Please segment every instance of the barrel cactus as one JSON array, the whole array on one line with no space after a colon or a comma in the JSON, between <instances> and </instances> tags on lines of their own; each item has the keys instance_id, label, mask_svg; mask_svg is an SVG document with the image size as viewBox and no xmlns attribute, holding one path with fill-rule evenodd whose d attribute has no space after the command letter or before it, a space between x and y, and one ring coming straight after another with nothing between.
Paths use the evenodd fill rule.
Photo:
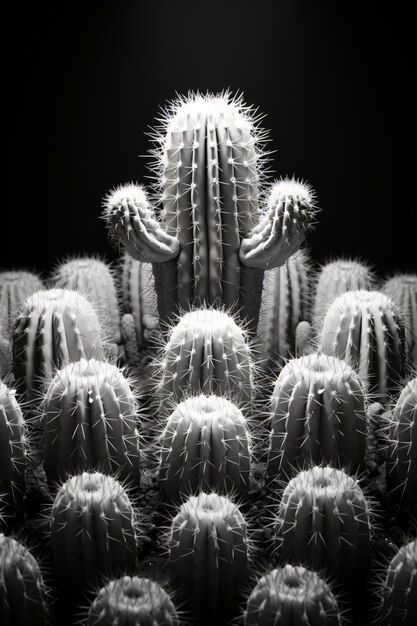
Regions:
<instances>
[{"instance_id":1,"label":"barrel cactus","mask_svg":"<svg viewBox=\"0 0 417 626\"><path fill-rule=\"evenodd\" d=\"M104 472L114 474L137 485L139 481L139 439L137 427L137 404L129 383L122 371L112 364L91 359L81 360L67 365L56 373L48 388L43 407L44 441L44 463L47 476L50 481L64 480L69 474L94 469L99 469Z\"/></svg>"},{"instance_id":2,"label":"barrel cactus","mask_svg":"<svg viewBox=\"0 0 417 626\"><path fill-rule=\"evenodd\" d=\"M3 626L44 626L47 620L46 592L40 568L35 558L26 547L13 538L0 533L0 621Z\"/></svg>"},{"instance_id":3,"label":"barrel cactus","mask_svg":"<svg viewBox=\"0 0 417 626\"><path fill-rule=\"evenodd\" d=\"M199 489L216 491L226 493L232 492L243 493L248 489L250 465L249 436L244 417L239 409L227 399L213 395L209 396L201 395L187 399L178 405L170 416L162 435L162 447L160 475L164 492L169 499L178 499L181 494L195 493Z\"/></svg>"},{"instance_id":4,"label":"barrel cactus","mask_svg":"<svg viewBox=\"0 0 417 626\"><path fill-rule=\"evenodd\" d=\"M417 620L417 540L414 540L401 548L391 561L382 589L382 600L380 614L380 622L382 626L413 626Z\"/></svg>"},{"instance_id":5,"label":"barrel cactus","mask_svg":"<svg viewBox=\"0 0 417 626\"><path fill-rule=\"evenodd\" d=\"M413 366L417 368L417 275L413 274L398 274L386 281L383 287L383 291L398 307L401 310L404 317L405 325L406 344L408 357Z\"/></svg>"},{"instance_id":6,"label":"barrel cactus","mask_svg":"<svg viewBox=\"0 0 417 626\"><path fill-rule=\"evenodd\" d=\"M341 468L349 467L352 471L363 470L366 444L365 398L360 380L350 366L336 358L321 354L313 353L302 358L290 360L282 370L275 384L272 399L270 447L268 458L268 473L271 478L281 475L289 477L293 471L314 464L328 463Z\"/></svg>"},{"instance_id":7,"label":"barrel cactus","mask_svg":"<svg viewBox=\"0 0 417 626\"><path fill-rule=\"evenodd\" d=\"M394 303L382 293L370 291L352 291L344 294L335 299L328 309L320 332L319 345L323 352L343 359L357 369L360 378L375 400L385 404L389 402L390 395L395 394L404 373L405 363L404 325L401 315Z\"/></svg>"},{"instance_id":8,"label":"barrel cactus","mask_svg":"<svg viewBox=\"0 0 417 626\"><path fill-rule=\"evenodd\" d=\"M87 583L98 583L102 577L113 577L134 571L136 558L136 537L134 511L128 496L121 484L112 477L97 472L91 473L86 472L68 479L59 490L53 504L51 514L51 539L53 555L58 575L63 582L72 588L76 588Z\"/></svg>"},{"instance_id":9,"label":"barrel cactus","mask_svg":"<svg viewBox=\"0 0 417 626\"><path fill-rule=\"evenodd\" d=\"M363 573L363 569L366 565L370 549L371 531L370 509L369 504L357 481L340 470L329 467L315 467L301 472L287 484L280 503L276 525L276 545L279 550L279 557L282 563L304 564L316 571L324 571L327 575L336 577L341 582L352 582Z\"/></svg>"},{"instance_id":10,"label":"barrel cactus","mask_svg":"<svg viewBox=\"0 0 417 626\"><path fill-rule=\"evenodd\" d=\"M309 319L309 306L310 290L309 275L311 271L306 252L300 250L289 258L283 266L265 272L262 296L262 300L257 334L260 347L261 363L264 368L274 370L288 358L294 356L296 351L296 328L301 321Z\"/></svg>"},{"instance_id":11,"label":"barrel cactus","mask_svg":"<svg viewBox=\"0 0 417 626\"><path fill-rule=\"evenodd\" d=\"M57 369L69 362L77 361L81 358L103 358L100 324L92 306L82 295L70 290L52 289L36 292L27 299L20 312L15 332L13 349L14 355L14 374L21 387L26 389L29 401L36 399L45 379L50 379Z\"/></svg>"},{"instance_id":12,"label":"barrel cactus","mask_svg":"<svg viewBox=\"0 0 417 626\"><path fill-rule=\"evenodd\" d=\"M146 578L125 576L119 579L110 582L99 591L89 611L87 622L87 626L179 626L179 621L175 608L169 595L159 584Z\"/></svg>"},{"instance_id":13,"label":"barrel cactus","mask_svg":"<svg viewBox=\"0 0 417 626\"><path fill-rule=\"evenodd\" d=\"M40 279L37 275L30 272L22 271L4 271L0 273L0 326L2 330L8 337L12 337L17 316L21 307L27 298L36 291L43 289L42 283Z\"/></svg>"},{"instance_id":14,"label":"barrel cactus","mask_svg":"<svg viewBox=\"0 0 417 626\"><path fill-rule=\"evenodd\" d=\"M281 180L272 186L266 210L261 213L258 207L262 167L264 133L258 128L257 121L240 99L231 99L226 93L215 96L197 94L186 98L180 97L167 112L163 129L156 138L155 169L157 176L157 191L162 208L155 211L150 207L144 187L130 185L119 187L106 198L105 215L111 230L134 259L153 263L160 318L164 323L182 311L203 305L233 307L252 328L256 328L261 296L263 271L283 264L299 247L314 216L314 195L309 186L293 179Z\"/></svg>"},{"instance_id":15,"label":"barrel cactus","mask_svg":"<svg viewBox=\"0 0 417 626\"><path fill-rule=\"evenodd\" d=\"M172 523L169 542L171 562L174 570L175 579L186 596L190 600L193 611L197 614L209 615L212 623L217 623L216 619L229 613L237 596L240 587L245 580L248 568L247 533L245 520L238 507L228 498L214 493L207 494L203 492L196 496L191 496L180 508Z\"/></svg>"},{"instance_id":16,"label":"barrel cactus","mask_svg":"<svg viewBox=\"0 0 417 626\"><path fill-rule=\"evenodd\" d=\"M16 399L15 391L10 389L0 381L0 495L6 509L20 508L22 504L25 488L26 452L26 443L24 422L21 409Z\"/></svg>"},{"instance_id":17,"label":"barrel cactus","mask_svg":"<svg viewBox=\"0 0 417 626\"><path fill-rule=\"evenodd\" d=\"M341 626L342 622L341 615L337 602L329 586L314 572L308 570L301 566L293 566L288 564L281 568L275 569L260 579L250 595L247 602L243 626Z\"/></svg>"},{"instance_id":18,"label":"barrel cactus","mask_svg":"<svg viewBox=\"0 0 417 626\"><path fill-rule=\"evenodd\" d=\"M245 332L237 325L232 317L221 311L206 309L187 312L173 328L166 344L162 361L161 394L178 403L188 395L202 393L206 394L229 395L239 401L248 401L252 398L253 366Z\"/></svg>"}]
</instances>

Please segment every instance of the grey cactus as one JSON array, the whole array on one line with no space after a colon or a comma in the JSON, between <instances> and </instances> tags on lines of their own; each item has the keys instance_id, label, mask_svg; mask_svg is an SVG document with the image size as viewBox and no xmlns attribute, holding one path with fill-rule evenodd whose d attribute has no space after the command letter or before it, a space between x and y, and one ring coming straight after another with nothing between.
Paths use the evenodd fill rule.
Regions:
<instances>
[{"instance_id":1,"label":"grey cactus","mask_svg":"<svg viewBox=\"0 0 417 626\"><path fill-rule=\"evenodd\" d=\"M91 473L86 472L68 479L58 491L51 511L51 540L53 555L57 572L62 582L75 589L87 583L98 583L102 577L113 577L134 571L136 560L136 536L134 510L126 492L120 483L112 477L97 472Z\"/></svg>"},{"instance_id":2,"label":"grey cactus","mask_svg":"<svg viewBox=\"0 0 417 626\"><path fill-rule=\"evenodd\" d=\"M89 611L87 622L87 626L179 626L179 620L173 603L167 592L157 583L145 578L125 576L119 579L110 582L99 591Z\"/></svg>"},{"instance_id":3,"label":"grey cactus","mask_svg":"<svg viewBox=\"0 0 417 626\"><path fill-rule=\"evenodd\" d=\"M191 496L180 508L172 523L169 542L171 562L173 567L175 579L186 596L191 602L191 606L195 614L210 616L210 623L219 623L215 621L228 614L232 608L239 590L247 575L248 559L246 523L238 507L226 497L215 494L201 493L197 496Z\"/></svg>"},{"instance_id":4,"label":"grey cactus","mask_svg":"<svg viewBox=\"0 0 417 626\"><path fill-rule=\"evenodd\" d=\"M335 299L328 309L320 332L319 345L323 352L343 359L356 369L368 392L372 394L374 400L386 405L396 391L405 371L405 354L404 325L400 312L391 300L381 293L372 291L352 291L344 294Z\"/></svg>"},{"instance_id":5,"label":"grey cactus","mask_svg":"<svg viewBox=\"0 0 417 626\"><path fill-rule=\"evenodd\" d=\"M43 289L43 285L40 279L37 275L30 272L22 271L5 271L0 273L0 326L4 335L10 338L13 336L14 327L21 307L27 298L36 291Z\"/></svg>"},{"instance_id":6,"label":"grey cactus","mask_svg":"<svg viewBox=\"0 0 417 626\"><path fill-rule=\"evenodd\" d=\"M47 618L46 592L40 568L36 560L26 547L13 538L0 533L0 621L3 626L44 626Z\"/></svg>"},{"instance_id":7,"label":"grey cactus","mask_svg":"<svg viewBox=\"0 0 417 626\"><path fill-rule=\"evenodd\" d=\"M270 447L268 457L268 475L272 478L282 475L288 477L295 471L316 464L327 463L340 468L348 467L353 471L363 470L366 445L366 424L364 392L359 378L349 365L334 357L314 353L301 358L290 360L282 370L276 382L272 398Z\"/></svg>"},{"instance_id":8,"label":"grey cactus","mask_svg":"<svg viewBox=\"0 0 417 626\"><path fill-rule=\"evenodd\" d=\"M328 585L314 572L308 570L301 566L293 566L288 564L281 568L275 569L261 578L248 598L244 619L244 626L342 626L341 614L336 599Z\"/></svg>"},{"instance_id":9,"label":"grey cactus","mask_svg":"<svg viewBox=\"0 0 417 626\"><path fill-rule=\"evenodd\" d=\"M248 401L252 398L253 368L249 346L246 340L246 333L237 325L232 317L221 311L202 309L186 313L173 328L166 344L162 361L162 370L161 391L163 396L171 398L176 402L182 401L188 395L202 393L206 394L229 395L239 401Z\"/></svg>"},{"instance_id":10,"label":"grey cactus","mask_svg":"<svg viewBox=\"0 0 417 626\"><path fill-rule=\"evenodd\" d=\"M167 113L163 131L157 135L156 163L157 185L162 210L154 211L150 206L143 187L128 185L117 189L106 198L105 215L111 230L134 259L153 263L160 318L165 323L181 312L202 305L234 307L248 324L255 330L260 307L263 271L283 264L299 247L314 216L314 196L308 185L289 179L281 180L271 188L267 208L262 214L258 210L259 188L262 177L263 133L257 127L257 121L241 100L221 95L194 95L176 101Z\"/></svg>"},{"instance_id":11,"label":"grey cactus","mask_svg":"<svg viewBox=\"0 0 417 626\"><path fill-rule=\"evenodd\" d=\"M287 358L295 356L296 350L296 330L299 322L309 319L310 287L309 275L311 270L306 252L300 250L289 258L283 266L265 272L257 337L260 347L261 365L267 369L276 370L278 366L283 364Z\"/></svg>"},{"instance_id":12,"label":"grey cactus","mask_svg":"<svg viewBox=\"0 0 417 626\"><path fill-rule=\"evenodd\" d=\"M389 565L385 581L382 588L382 598L380 614L380 622L382 626L413 626L417 620L417 539L403 546L402 546Z\"/></svg>"},{"instance_id":13,"label":"grey cactus","mask_svg":"<svg viewBox=\"0 0 417 626\"><path fill-rule=\"evenodd\" d=\"M417 368L417 275L413 274L398 274L386 281L383 287L383 291L397 306L401 311L403 315L405 323L405 328L406 344L408 357L413 366Z\"/></svg>"},{"instance_id":14,"label":"grey cactus","mask_svg":"<svg viewBox=\"0 0 417 626\"><path fill-rule=\"evenodd\" d=\"M26 444L25 427L22 412L16 398L15 392L0 381L0 494L6 509L22 508L25 486L26 457L27 455Z\"/></svg>"},{"instance_id":15,"label":"grey cactus","mask_svg":"<svg viewBox=\"0 0 417 626\"><path fill-rule=\"evenodd\" d=\"M43 407L44 441L44 463L47 476L50 481L64 480L70 474L98 468L105 473L115 474L122 479L138 485L139 481L139 441L137 411L137 403L129 383L122 371L112 364L91 359L81 360L67 365L56 373L48 388Z\"/></svg>"},{"instance_id":16,"label":"grey cactus","mask_svg":"<svg viewBox=\"0 0 417 626\"><path fill-rule=\"evenodd\" d=\"M250 459L249 436L245 420L240 410L228 400L220 397L199 395L187 399L178 405L170 416L163 432L161 440L162 447L160 473L163 491L169 499L178 500L182 494L194 493L198 490L214 490L221 493L244 493L249 487Z\"/></svg>"},{"instance_id":17,"label":"grey cactus","mask_svg":"<svg viewBox=\"0 0 417 626\"><path fill-rule=\"evenodd\" d=\"M13 346L14 360L14 374L21 388L26 390L29 401L35 400L43 386L44 382L52 377L56 370L68 363L84 358L103 358L100 323L92 306L82 295L70 290L54 289L36 292L27 299L21 310L16 327Z\"/></svg>"},{"instance_id":18,"label":"grey cactus","mask_svg":"<svg viewBox=\"0 0 417 626\"><path fill-rule=\"evenodd\" d=\"M276 545L279 550L279 558L282 563L304 564L316 571L322 571L342 582L352 582L363 574L369 556L371 536L370 506L357 481L340 470L329 467L315 467L301 472L289 482L283 493L279 508L276 524Z\"/></svg>"}]
</instances>

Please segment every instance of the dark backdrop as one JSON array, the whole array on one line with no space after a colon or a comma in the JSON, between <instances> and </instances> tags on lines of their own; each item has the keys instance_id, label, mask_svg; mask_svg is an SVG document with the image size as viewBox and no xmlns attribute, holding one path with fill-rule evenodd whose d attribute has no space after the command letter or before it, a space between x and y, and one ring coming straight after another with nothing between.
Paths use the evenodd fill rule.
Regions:
<instances>
[{"instance_id":1,"label":"dark backdrop","mask_svg":"<svg viewBox=\"0 0 417 626\"><path fill-rule=\"evenodd\" d=\"M16 1L3 26L4 93L2 98L5 147L2 220L1 266L30 266L46 272L58 258L77 252L98 252L114 259L118 252L108 243L104 223L98 219L102 197L110 187L131 180L142 180L147 173L143 157L150 144L145 135L159 106L179 92L195 89L216 91L227 87L244 92L246 101L268 114L263 124L271 131L275 175L295 174L308 180L317 190L321 212L319 224L308 240L318 262L332 255L362 255L378 266L379 271L417 270L414 168L416 99L414 67L411 56L414 21L402 2L323 0L239 0L207 1L203 0L57 1L49 3L39 0L29 8Z\"/></svg>"}]
</instances>

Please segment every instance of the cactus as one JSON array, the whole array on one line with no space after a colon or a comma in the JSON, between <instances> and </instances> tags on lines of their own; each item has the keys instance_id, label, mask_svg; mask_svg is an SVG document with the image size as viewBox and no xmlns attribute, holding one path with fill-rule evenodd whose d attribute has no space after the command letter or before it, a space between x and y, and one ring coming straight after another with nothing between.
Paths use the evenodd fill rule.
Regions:
<instances>
[{"instance_id":1,"label":"cactus","mask_svg":"<svg viewBox=\"0 0 417 626\"><path fill-rule=\"evenodd\" d=\"M246 577L248 565L246 523L238 507L227 498L213 493L201 493L197 496L191 496L180 508L172 523L170 538L170 556L176 580L182 590L190 600L194 612L201 615L209 615L212 623L217 623L218 618L229 613L239 590Z\"/></svg>"},{"instance_id":2,"label":"cactus","mask_svg":"<svg viewBox=\"0 0 417 626\"><path fill-rule=\"evenodd\" d=\"M401 509L410 509L417 515L417 378L414 378L405 386L395 406L389 436L390 440L388 456L387 473L388 492L395 502L399 504Z\"/></svg>"},{"instance_id":3,"label":"cactus","mask_svg":"<svg viewBox=\"0 0 417 626\"><path fill-rule=\"evenodd\" d=\"M0 534L0 621L3 626L44 626L47 620L47 608L45 599L46 595L41 571L37 562L31 553L21 543L10 537Z\"/></svg>"},{"instance_id":4,"label":"cactus","mask_svg":"<svg viewBox=\"0 0 417 626\"><path fill-rule=\"evenodd\" d=\"M413 366L417 368L417 275L407 274L398 274L387 281L383 287L383 291L398 307L404 315L406 344L408 357Z\"/></svg>"},{"instance_id":5,"label":"cactus","mask_svg":"<svg viewBox=\"0 0 417 626\"><path fill-rule=\"evenodd\" d=\"M109 363L93 360L81 360L67 365L56 373L48 388L43 408L45 469L49 481L63 480L72 473L95 469L115 474L122 479L130 480L137 485L139 481L139 438L137 428L137 404L128 381L117 367Z\"/></svg>"},{"instance_id":6,"label":"cactus","mask_svg":"<svg viewBox=\"0 0 417 626\"><path fill-rule=\"evenodd\" d=\"M25 489L26 451L26 442L24 422L21 410L15 396L15 391L10 389L0 381L0 492L5 508L21 508Z\"/></svg>"},{"instance_id":7,"label":"cactus","mask_svg":"<svg viewBox=\"0 0 417 626\"><path fill-rule=\"evenodd\" d=\"M341 626L342 621L337 601L329 587L316 573L308 570L301 566L293 566L288 564L282 568L275 569L260 579L248 599L244 619L244 626Z\"/></svg>"},{"instance_id":8,"label":"cactus","mask_svg":"<svg viewBox=\"0 0 417 626\"><path fill-rule=\"evenodd\" d=\"M364 466L366 439L365 399L361 383L352 368L339 359L321 354L312 354L289 361L282 370L275 384L272 399L270 448L268 458L268 473L271 478L280 474L289 477L295 469L301 469L306 465L326 463L341 467L348 467L353 471L361 470Z\"/></svg>"},{"instance_id":9,"label":"cactus","mask_svg":"<svg viewBox=\"0 0 417 626\"><path fill-rule=\"evenodd\" d=\"M201 395L189 398L177 406L169 418L162 436L162 450L160 472L164 493L170 499L178 499L181 493L195 493L198 489L218 491L224 493L232 492L243 493L248 489L250 468L249 437L244 417L239 409L229 401L221 397Z\"/></svg>"},{"instance_id":10,"label":"cactus","mask_svg":"<svg viewBox=\"0 0 417 626\"><path fill-rule=\"evenodd\" d=\"M416 623L417 617L417 540L414 540L401 548L391 561L382 590L382 601L380 609L380 620L381 626L412 626Z\"/></svg>"},{"instance_id":11,"label":"cactus","mask_svg":"<svg viewBox=\"0 0 417 626\"><path fill-rule=\"evenodd\" d=\"M354 291L343 294L335 299L327 311L320 334L319 345L323 352L343 359L357 369L358 374L370 394L382 404L387 404L391 395L395 393L404 373L405 363L404 326L400 313L391 300L380 292Z\"/></svg>"},{"instance_id":12,"label":"cactus","mask_svg":"<svg viewBox=\"0 0 417 626\"><path fill-rule=\"evenodd\" d=\"M120 483L113 478L97 472L91 473L86 472L68 479L58 491L52 508L51 519L51 538L54 561L58 574L63 582L74 588L86 583L97 583L103 576L112 577L134 571L136 558L136 537L133 508L128 496Z\"/></svg>"},{"instance_id":13,"label":"cactus","mask_svg":"<svg viewBox=\"0 0 417 626\"><path fill-rule=\"evenodd\" d=\"M185 396L198 393L222 395L230 395L238 401L249 401L252 396L252 365L249 347L245 340L245 333L235 322L232 317L221 311L202 309L184 314L172 331L165 347L162 368L161 390L163 395L171 398L176 402L180 402Z\"/></svg>"},{"instance_id":14,"label":"cactus","mask_svg":"<svg viewBox=\"0 0 417 626\"><path fill-rule=\"evenodd\" d=\"M110 582L100 590L91 607L88 615L87 626L178 626L179 622L175 608L169 596L160 585L146 578L125 576L117 580Z\"/></svg>"},{"instance_id":15,"label":"cactus","mask_svg":"<svg viewBox=\"0 0 417 626\"><path fill-rule=\"evenodd\" d=\"M68 363L84 358L103 358L103 352L99 322L92 306L82 295L70 290L53 289L36 292L27 299L21 310L16 327L13 346L14 360L14 374L21 387L26 389L29 401L33 401L39 393L45 379L50 379L57 369Z\"/></svg>"},{"instance_id":16,"label":"cactus","mask_svg":"<svg viewBox=\"0 0 417 626\"><path fill-rule=\"evenodd\" d=\"M370 267L361 261L346 259L339 259L328 263L321 267L317 281L314 304L314 319L318 322L322 321L326 313L329 306L336 297L350 291L367 290L371 290L375 282L375 277Z\"/></svg>"},{"instance_id":17,"label":"cactus","mask_svg":"<svg viewBox=\"0 0 417 626\"><path fill-rule=\"evenodd\" d=\"M305 356L310 353L314 352L314 344L313 346L314 335L313 331L312 324L305 320L298 323L295 334L295 347L296 357Z\"/></svg>"},{"instance_id":18,"label":"cactus","mask_svg":"<svg viewBox=\"0 0 417 626\"><path fill-rule=\"evenodd\" d=\"M262 177L263 133L257 127L257 121L240 99L232 99L226 94L214 96L208 94L180 98L167 113L163 132L156 137L157 144L155 170L158 179L157 190L163 210L154 212L149 205L145 191L141 186L130 185L119 187L106 198L104 214L112 233L118 238L132 258L153 263L160 318L166 323L183 311L204 305L234 308L251 328L256 329L261 296L263 271L283 264L299 247L315 213L314 196L309 186L294 180L285 179L272 185L266 212L260 213L258 208L259 186Z\"/></svg>"},{"instance_id":19,"label":"cactus","mask_svg":"<svg viewBox=\"0 0 417 626\"><path fill-rule=\"evenodd\" d=\"M363 573L369 555L371 527L369 505L357 481L342 471L329 467L314 467L309 470L301 472L288 483L282 495L276 525L276 546L280 548L280 562L302 563L316 571L324 571L327 575L336 577L341 582L352 582Z\"/></svg>"},{"instance_id":20,"label":"cactus","mask_svg":"<svg viewBox=\"0 0 417 626\"><path fill-rule=\"evenodd\" d=\"M260 315L258 327L258 340L261 347L261 355L263 367L274 370L288 358L294 356L296 349L295 338L297 326L300 322L309 318L309 275L310 271L307 254L303 251L299 251L288 259L285 264L278 268L265 272Z\"/></svg>"},{"instance_id":21,"label":"cactus","mask_svg":"<svg viewBox=\"0 0 417 626\"><path fill-rule=\"evenodd\" d=\"M44 288L39 277L32 273L24 271L5 271L0 273L0 326L4 335L11 339L20 308L28 297L35 292Z\"/></svg>"}]
</instances>

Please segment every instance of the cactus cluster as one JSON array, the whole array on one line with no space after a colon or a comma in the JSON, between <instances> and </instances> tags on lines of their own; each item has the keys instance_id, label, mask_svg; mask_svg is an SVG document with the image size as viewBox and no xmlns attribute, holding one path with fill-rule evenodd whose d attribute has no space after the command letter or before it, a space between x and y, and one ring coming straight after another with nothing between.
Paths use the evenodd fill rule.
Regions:
<instances>
[{"instance_id":1,"label":"cactus cluster","mask_svg":"<svg viewBox=\"0 0 417 626\"><path fill-rule=\"evenodd\" d=\"M25 427L22 412L16 398L15 391L10 389L0 381L0 496L6 509L21 508L25 490L25 473L27 462Z\"/></svg>"}]
</instances>

